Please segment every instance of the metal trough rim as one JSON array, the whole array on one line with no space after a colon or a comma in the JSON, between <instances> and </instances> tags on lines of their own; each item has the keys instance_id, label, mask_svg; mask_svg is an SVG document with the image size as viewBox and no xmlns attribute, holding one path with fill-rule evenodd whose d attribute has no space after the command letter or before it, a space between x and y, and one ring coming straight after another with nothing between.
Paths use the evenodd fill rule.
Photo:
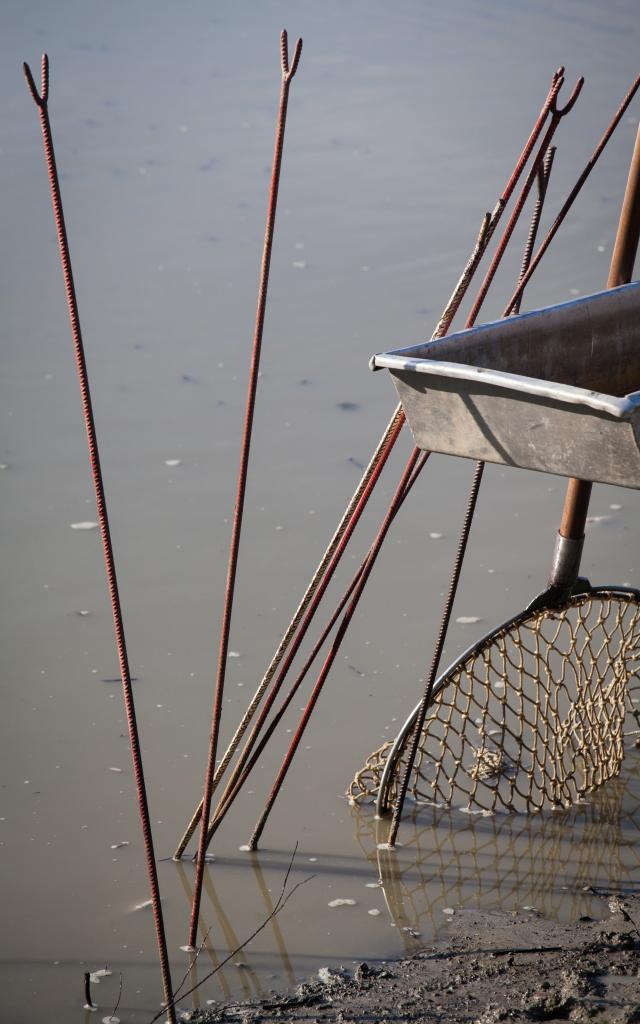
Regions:
<instances>
[{"instance_id":1,"label":"metal trough rim","mask_svg":"<svg viewBox=\"0 0 640 1024\"><path fill-rule=\"evenodd\" d=\"M557 402L586 407L622 420L628 420L640 406L640 391L635 391L620 397L576 386L468 364L438 359L434 342L434 357L412 357L407 353L414 349L428 350L429 343L417 345L375 354L369 364L372 370L387 368L393 371L406 371L453 379L481 382L485 385L548 399ZM502 324L513 326L514 321L525 321L546 310L541 309L527 312L518 316L491 322L446 336L443 341L461 340L491 329L500 329ZM602 294L611 297L612 291L634 291L640 288L640 281L617 289L582 297L557 305L555 309L564 309L580 305Z\"/></svg>"},{"instance_id":2,"label":"metal trough rim","mask_svg":"<svg viewBox=\"0 0 640 1024\"><path fill-rule=\"evenodd\" d=\"M469 365L425 359L412 359L389 352L373 356L371 362L372 369L386 368L397 371L413 371L434 376L467 380L480 380L485 384L530 395L534 395L573 405L585 406L599 412L603 412L619 419L629 419L640 406L640 390L623 397L617 397L577 387Z\"/></svg>"}]
</instances>

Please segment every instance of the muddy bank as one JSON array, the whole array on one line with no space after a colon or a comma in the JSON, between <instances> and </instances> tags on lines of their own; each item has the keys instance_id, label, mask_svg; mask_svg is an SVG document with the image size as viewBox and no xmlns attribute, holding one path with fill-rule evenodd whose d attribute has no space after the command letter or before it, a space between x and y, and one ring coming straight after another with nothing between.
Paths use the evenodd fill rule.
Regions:
<instances>
[{"instance_id":1,"label":"muddy bank","mask_svg":"<svg viewBox=\"0 0 640 1024\"><path fill-rule=\"evenodd\" d=\"M410 959L376 964L362 964L343 972L321 968L317 977L300 985L292 992L259 1000L218 1004L201 1010L183 1011L181 1020L197 1022L340 1021L441 1021L486 1024L506 1020L539 1021L605 1021L620 1024L640 1021L640 935L634 925L640 917L640 896L626 897L618 910L609 893L599 893L610 916L604 920L581 919L566 926L548 920L532 908L516 914L452 909L449 938Z\"/></svg>"}]
</instances>

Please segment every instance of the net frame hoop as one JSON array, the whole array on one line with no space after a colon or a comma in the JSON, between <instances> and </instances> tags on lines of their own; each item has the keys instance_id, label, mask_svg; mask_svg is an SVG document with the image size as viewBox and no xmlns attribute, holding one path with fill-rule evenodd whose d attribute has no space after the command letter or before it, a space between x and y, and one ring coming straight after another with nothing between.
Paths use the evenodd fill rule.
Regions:
<instances>
[{"instance_id":1,"label":"net frame hoop","mask_svg":"<svg viewBox=\"0 0 640 1024\"><path fill-rule=\"evenodd\" d=\"M478 655L500 635L534 616L538 616L553 612L562 612L575 600L601 597L626 598L640 603L640 589L614 585L591 586L587 581L579 581L580 585L575 588L568 599L557 603L557 589L551 588L538 596L523 610L507 619L472 644L443 671L435 682L429 707L431 707L440 693L449 682L449 678L454 672L458 672L467 660ZM420 709L420 701L413 709L400 730L389 752L382 774L376 799L375 812L377 817L384 817L390 812L389 797L397 764L403 754L407 741L411 735Z\"/></svg>"}]
</instances>

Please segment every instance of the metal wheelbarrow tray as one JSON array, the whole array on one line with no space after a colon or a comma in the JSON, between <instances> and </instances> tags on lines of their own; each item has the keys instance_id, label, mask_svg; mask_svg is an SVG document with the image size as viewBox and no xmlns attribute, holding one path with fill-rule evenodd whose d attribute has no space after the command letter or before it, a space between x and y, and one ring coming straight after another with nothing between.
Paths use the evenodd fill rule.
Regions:
<instances>
[{"instance_id":1,"label":"metal wheelbarrow tray","mask_svg":"<svg viewBox=\"0 0 640 1024\"><path fill-rule=\"evenodd\" d=\"M640 489L640 281L635 283L456 333L434 341L373 356L371 368L389 368L417 446L422 449L555 474Z\"/></svg>"}]
</instances>

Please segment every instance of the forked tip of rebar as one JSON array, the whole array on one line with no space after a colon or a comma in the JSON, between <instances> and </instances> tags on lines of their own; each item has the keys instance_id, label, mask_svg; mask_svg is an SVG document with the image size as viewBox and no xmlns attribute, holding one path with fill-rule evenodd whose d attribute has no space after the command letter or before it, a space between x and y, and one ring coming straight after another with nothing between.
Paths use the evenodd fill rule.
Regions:
<instances>
[{"instance_id":1,"label":"forked tip of rebar","mask_svg":"<svg viewBox=\"0 0 640 1024\"><path fill-rule=\"evenodd\" d=\"M39 107L43 107L46 103L48 98L49 80L49 61L47 53L43 53L41 60L41 90L39 93L28 62L23 62L23 70L27 83L30 92L34 101Z\"/></svg>"},{"instance_id":2,"label":"forked tip of rebar","mask_svg":"<svg viewBox=\"0 0 640 1024\"><path fill-rule=\"evenodd\" d=\"M291 65L289 63L288 38L287 30L283 29L281 33L280 42L282 75L289 81L293 78L297 70L302 48L302 39L298 38L295 48Z\"/></svg>"}]
</instances>

